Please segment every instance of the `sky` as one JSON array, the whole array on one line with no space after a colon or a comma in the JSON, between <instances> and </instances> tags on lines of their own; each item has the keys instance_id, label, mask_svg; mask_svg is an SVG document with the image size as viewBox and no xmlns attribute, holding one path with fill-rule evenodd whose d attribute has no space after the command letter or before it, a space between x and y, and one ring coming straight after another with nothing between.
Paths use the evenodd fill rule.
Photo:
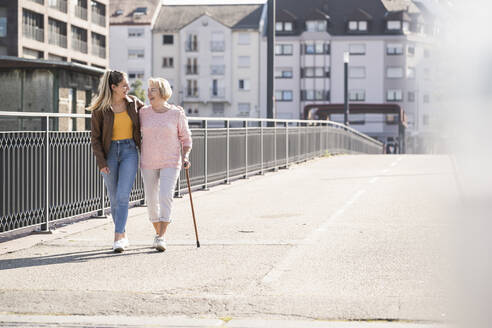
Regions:
<instances>
[{"instance_id":1,"label":"sky","mask_svg":"<svg viewBox=\"0 0 492 328\"><path fill-rule=\"evenodd\" d=\"M264 3L267 1L265 0L162 0L163 3L169 5L180 5L201 4L251 4Z\"/></svg>"}]
</instances>

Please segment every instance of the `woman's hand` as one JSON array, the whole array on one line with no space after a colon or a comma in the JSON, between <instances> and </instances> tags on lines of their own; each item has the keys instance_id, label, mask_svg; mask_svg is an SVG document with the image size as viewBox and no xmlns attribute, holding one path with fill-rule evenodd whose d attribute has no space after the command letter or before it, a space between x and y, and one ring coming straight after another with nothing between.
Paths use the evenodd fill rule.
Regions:
<instances>
[{"instance_id":1,"label":"woman's hand","mask_svg":"<svg viewBox=\"0 0 492 328\"><path fill-rule=\"evenodd\" d=\"M105 167L101 169L100 172L105 174L109 175L110 173L109 167Z\"/></svg>"},{"instance_id":2,"label":"woman's hand","mask_svg":"<svg viewBox=\"0 0 492 328\"><path fill-rule=\"evenodd\" d=\"M191 167L191 163L190 163L188 158L184 158L182 159L183 165L183 166L185 169L189 169Z\"/></svg>"}]
</instances>

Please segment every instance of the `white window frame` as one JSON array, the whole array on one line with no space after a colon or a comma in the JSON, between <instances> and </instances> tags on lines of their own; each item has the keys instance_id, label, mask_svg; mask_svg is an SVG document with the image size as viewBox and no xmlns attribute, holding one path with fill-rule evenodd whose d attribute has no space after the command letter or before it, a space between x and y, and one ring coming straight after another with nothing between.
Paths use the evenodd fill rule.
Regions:
<instances>
[{"instance_id":1,"label":"white window frame","mask_svg":"<svg viewBox=\"0 0 492 328\"><path fill-rule=\"evenodd\" d=\"M349 69L349 78L352 79L362 79L366 78L366 68L363 66L350 66ZM355 73L358 72L359 72L359 74Z\"/></svg>"},{"instance_id":2,"label":"white window frame","mask_svg":"<svg viewBox=\"0 0 492 328\"><path fill-rule=\"evenodd\" d=\"M241 91L250 91L250 80L248 79L239 79L238 82L238 90ZM241 82L242 81L243 86L241 89Z\"/></svg>"},{"instance_id":3,"label":"white window frame","mask_svg":"<svg viewBox=\"0 0 492 328\"><path fill-rule=\"evenodd\" d=\"M386 78L392 79L396 79L403 78L404 76L404 72L402 67L396 66L388 66L386 70Z\"/></svg>"},{"instance_id":4,"label":"white window frame","mask_svg":"<svg viewBox=\"0 0 492 328\"><path fill-rule=\"evenodd\" d=\"M238 35L238 44L241 45L250 45L251 43L251 37L250 33L242 32L241 31Z\"/></svg>"},{"instance_id":5,"label":"white window frame","mask_svg":"<svg viewBox=\"0 0 492 328\"><path fill-rule=\"evenodd\" d=\"M238 103L238 115L242 117L248 117L250 116L251 108L251 104L249 103Z\"/></svg>"},{"instance_id":6,"label":"white window frame","mask_svg":"<svg viewBox=\"0 0 492 328\"><path fill-rule=\"evenodd\" d=\"M407 66L407 78L410 79L415 79L416 75L416 71L415 67L413 67L409 66L408 68Z\"/></svg>"},{"instance_id":7,"label":"white window frame","mask_svg":"<svg viewBox=\"0 0 492 328\"><path fill-rule=\"evenodd\" d=\"M401 89L388 89L387 91L386 100L389 101L402 101L403 99L403 93Z\"/></svg>"},{"instance_id":8,"label":"white window frame","mask_svg":"<svg viewBox=\"0 0 492 328\"><path fill-rule=\"evenodd\" d=\"M403 51L404 47L402 43L388 43L387 45L386 54L389 55L403 55Z\"/></svg>"},{"instance_id":9,"label":"white window frame","mask_svg":"<svg viewBox=\"0 0 492 328\"><path fill-rule=\"evenodd\" d=\"M359 43L357 44L349 44L349 52L351 56L354 55L356 56L361 55L361 56L366 54L366 44L363 44Z\"/></svg>"},{"instance_id":10,"label":"white window frame","mask_svg":"<svg viewBox=\"0 0 492 328\"><path fill-rule=\"evenodd\" d=\"M388 20L387 23L387 30L394 31L398 31L402 29L402 22L398 20Z\"/></svg>"},{"instance_id":11,"label":"white window frame","mask_svg":"<svg viewBox=\"0 0 492 328\"><path fill-rule=\"evenodd\" d=\"M247 68L251 67L251 57L249 56L239 56L238 59L238 67L241 68Z\"/></svg>"},{"instance_id":12,"label":"white window frame","mask_svg":"<svg viewBox=\"0 0 492 328\"><path fill-rule=\"evenodd\" d=\"M363 89L351 89L353 90L349 90L349 100L352 101L365 101L365 90Z\"/></svg>"},{"instance_id":13,"label":"white window frame","mask_svg":"<svg viewBox=\"0 0 492 328\"><path fill-rule=\"evenodd\" d=\"M145 36L145 29L143 28L128 28L128 38L141 38Z\"/></svg>"},{"instance_id":14,"label":"white window frame","mask_svg":"<svg viewBox=\"0 0 492 328\"><path fill-rule=\"evenodd\" d=\"M128 59L131 60L145 59L145 49L129 49L128 52Z\"/></svg>"}]
</instances>

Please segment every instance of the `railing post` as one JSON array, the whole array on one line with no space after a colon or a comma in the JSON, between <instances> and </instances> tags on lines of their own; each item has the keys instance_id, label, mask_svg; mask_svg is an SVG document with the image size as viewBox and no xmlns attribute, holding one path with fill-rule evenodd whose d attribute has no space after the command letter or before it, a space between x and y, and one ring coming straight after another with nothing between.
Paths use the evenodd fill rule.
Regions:
<instances>
[{"instance_id":1,"label":"railing post","mask_svg":"<svg viewBox=\"0 0 492 328\"><path fill-rule=\"evenodd\" d=\"M229 184L230 182L230 121L228 120L226 120L226 165L226 184Z\"/></svg>"},{"instance_id":2,"label":"railing post","mask_svg":"<svg viewBox=\"0 0 492 328\"><path fill-rule=\"evenodd\" d=\"M204 134L204 143L205 147L204 152L204 185L203 189L206 190L208 190L208 122L206 119L204 122L205 131Z\"/></svg>"},{"instance_id":3,"label":"railing post","mask_svg":"<svg viewBox=\"0 0 492 328\"><path fill-rule=\"evenodd\" d=\"M50 173L50 160L49 162L50 152L49 126L50 120L48 114L46 117L46 130L45 128L46 135L46 139L45 137L46 142L45 147L46 145L45 160L46 167L45 174L46 184L45 193L46 191L45 200L45 204L46 208L45 213L45 223L41 225L41 232L50 232L49 220L50 220L49 199L49 195Z\"/></svg>"},{"instance_id":4,"label":"railing post","mask_svg":"<svg viewBox=\"0 0 492 328\"><path fill-rule=\"evenodd\" d=\"M275 121L273 122L274 130L274 171L276 171L278 170L277 163L277 122Z\"/></svg>"},{"instance_id":5,"label":"railing post","mask_svg":"<svg viewBox=\"0 0 492 328\"><path fill-rule=\"evenodd\" d=\"M302 123L300 122L297 123L298 129L298 157L297 162L300 162L301 158L301 131Z\"/></svg>"},{"instance_id":6,"label":"railing post","mask_svg":"<svg viewBox=\"0 0 492 328\"><path fill-rule=\"evenodd\" d=\"M248 122L246 119L243 124L245 128L245 179L249 178L248 177Z\"/></svg>"},{"instance_id":7,"label":"railing post","mask_svg":"<svg viewBox=\"0 0 492 328\"><path fill-rule=\"evenodd\" d=\"M263 121L261 121L259 122L260 126L260 160L261 164L260 169L260 174L263 175L264 173L264 151L264 136L263 125Z\"/></svg>"},{"instance_id":8,"label":"railing post","mask_svg":"<svg viewBox=\"0 0 492 328\"><path fill-rule=\"evenodd\" d=\"M289 140L288 127L288 123L286 120L285 124L286 130L286 168L288 168L289 162Z\"/></svg>"}]
</instances>

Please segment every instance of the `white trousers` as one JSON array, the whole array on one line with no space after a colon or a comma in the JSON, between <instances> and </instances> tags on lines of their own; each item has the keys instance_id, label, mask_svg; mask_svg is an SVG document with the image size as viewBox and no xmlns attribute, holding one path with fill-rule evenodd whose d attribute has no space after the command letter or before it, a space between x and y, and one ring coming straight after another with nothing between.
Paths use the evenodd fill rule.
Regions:
<instances>
[{"instance_id":1,"label":"white trousers","mask_svg":"<svg viewBox=\"0 0 492 328\"><path fill-rule=\"evenodd\" d=\"M176 184L180 172L180 168L164 168L160 169L141 169L144 185L145 196L150 222L172 222L171 215L173 198Z\"/></svg>"}]
</instances>

